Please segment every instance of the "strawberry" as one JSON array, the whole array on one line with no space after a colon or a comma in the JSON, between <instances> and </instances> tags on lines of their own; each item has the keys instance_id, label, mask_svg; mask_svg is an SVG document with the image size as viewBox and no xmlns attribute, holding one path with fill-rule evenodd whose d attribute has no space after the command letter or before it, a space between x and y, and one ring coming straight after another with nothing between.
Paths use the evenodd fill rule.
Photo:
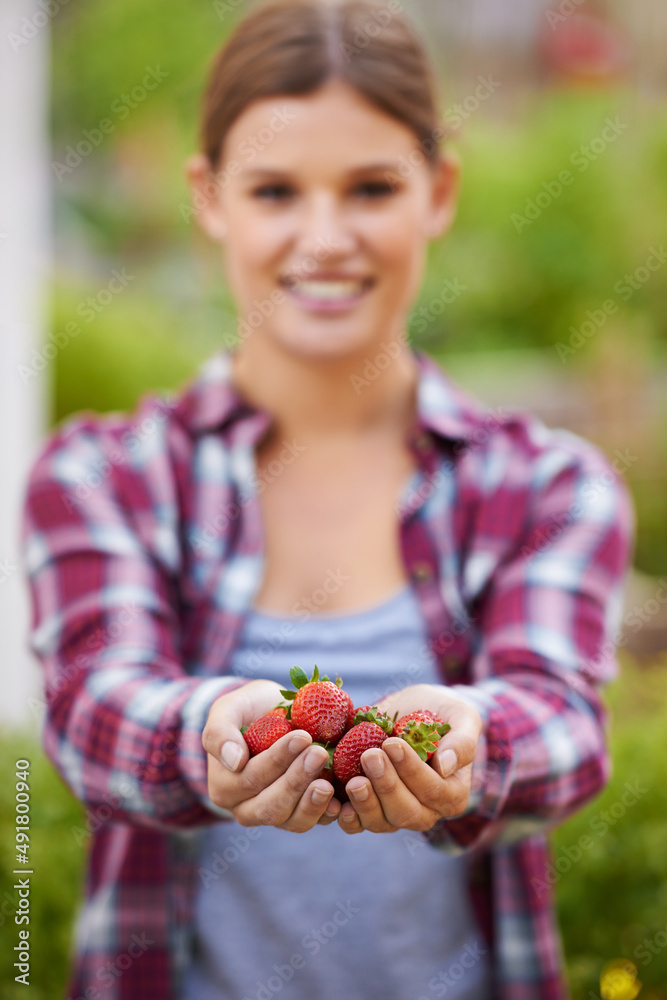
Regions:
<instances>
[{"instance_id":1,"label":"strawberry","mask_svg":"<svg viewBox=\"0 0 667 1000\"><path fill-rule=\"evenodd\" d=\"M391 722L375 709L375 713L381 724L374 721L361 721L352 726L340 740L334 749L333 756L333 766L334 776L344 784L356 775L365 775L361 763L361 757L365 750L375 747L380 747L391 733Z\"/></svg>"},{"instance_id":2,"label":"strawberry","mask_svg":"<svg viewBox=\"0 0 667 1000\"><path fill-rule=\"evenodd\" d=\"M342 681L338 676L334 684L326 675L320 679L316 664L310 681L303 670L295 665L289 672L296 691L281 690L281 694L292 703L286 713L294 728L306 730L316 741L324 743L336 742L345 731L353 710L353 703L348 693L342 690Z\"/></svg>"},{"instance_id":3,"label":"strawberry","mask_svg":"<svg viewBox=\"0 0 667 1000\"><path fill-rule=\"evenodd\" d=\"M241 731L249 748L251 757L267 749L284 735L294 729L290 721L283 716L277 714L275 709L256 720L248 726L242 728Z\"/></svg>"},{"instance_id":4,"label":"strawberry","mask_svg":"<svg viewBox=\"0 0 667 1000\"><path fill-rule=\"evenodd\" d=\"M393 722L386 713L380 711L376 706L365 705L353 710L352 717L352 725L365 721L374 722L382 727L389 735L391 733ZM394 717L395 720L397 712Z\"/></svg>"},{"instance_id":5,"label":"strawberry","mask_svg":"<svg viewBox=\"0 0 667 1000\"><path fill-rule=\"evenodd\" d=\"M443 723L439 717L428 710L416 710L401 717L395 723L391 735L402 737L414 748L422 760L427 762L436 750L439 739L451 729L451 725Z\"/></svg>"}]
</instances>

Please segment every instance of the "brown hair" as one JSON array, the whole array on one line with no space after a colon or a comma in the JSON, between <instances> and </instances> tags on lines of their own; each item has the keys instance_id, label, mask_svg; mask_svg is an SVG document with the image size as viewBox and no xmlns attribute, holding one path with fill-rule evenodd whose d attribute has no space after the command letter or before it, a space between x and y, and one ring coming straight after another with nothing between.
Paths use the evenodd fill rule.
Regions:
<instances>
[{"instance_id":1,"label":"brown hair","mask_svg":"<svg viewBox=\"0 0 667 1000\"><path fill-rule=\"evenodd\" d=\"M421 40L402 12L400 0L383 3L376 0L272 0L258 4L242 19L214 59L203 101L201 124L201 146L214 170L220 162L227 132L240 113L253 101L281 95L303 95L313 93L331 79L340 79L351 85L377 107L410 127L415 132L426 160L434 164L439 156L438 140L446 133L439 120L435 75Z\"/></svg>"}]
</instances>

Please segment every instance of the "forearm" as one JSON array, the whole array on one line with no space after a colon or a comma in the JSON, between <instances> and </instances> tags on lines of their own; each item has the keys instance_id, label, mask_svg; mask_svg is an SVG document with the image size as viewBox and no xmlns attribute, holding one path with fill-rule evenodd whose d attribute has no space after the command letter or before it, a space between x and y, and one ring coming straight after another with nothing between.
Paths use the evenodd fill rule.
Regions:
<instances>
[{"instance_id":1,"label":"forearm","mask_svg":"<svg viewBox=\"0 0 667 1000\"><path fill-rule=\"evenodd\" d=\"M474 704L482 717L483 727L473 768L471 793L467 809L454 819L440 821L427 835L431 842L454 852L494 844L504 845L562 822L596 796L606 785L610 768L604 728L604 709L596 689L579 675L568 677L527 669L516 669L472 686L458 685L445 690Z\"/></svg>"},{"instance_id":2,"label":"forearm","mask_svg":"<svg viewBox=\"0 0 667 1000\"><path fill-rule=\"evenodd\" d=\"M110 819L164 830L188 828L232 818L211 803L207 793L207 757L200 740L211 704L221 695L248 682L232 676L209 678L156 676L145 663L116 663L88 673L60 687L47 707L43 735L44 750L75 795L89 810L112 809Z\"/></svg>"}]
</instances>

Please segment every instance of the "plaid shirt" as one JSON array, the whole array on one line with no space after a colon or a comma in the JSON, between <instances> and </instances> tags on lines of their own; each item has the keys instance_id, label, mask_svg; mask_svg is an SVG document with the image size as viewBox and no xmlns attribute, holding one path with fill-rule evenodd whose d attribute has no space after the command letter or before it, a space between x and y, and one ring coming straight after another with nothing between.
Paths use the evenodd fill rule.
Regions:
<instances>
[{"instance_id":1,"label":"plaid shirt","mask_svg":"<svg viewBox=\"0 0 667 1000\"><path fill-rule=\"evenodd\" d=\"M148 396L130 417L86 415L73 417L48 441L30 473L23 547L33 603L32 646L45 672L44 749L72 791L85 804L91 832L85 899L77 923L70 997L91 1000L177 1000L190 946L199 843L205 826L233 818L207 797L207 765L200 737L214 699L248 681L230 674L230 662L246 615L261 584L264 563L259 496L268 483L257 475L254 448L273 420L238 396L230 380L230 353L221 351L181 395L167 400ZM527 414L487 410L453 383L433 359L411 347L419 368L417 419L407 439L418 465L397 506L404 566L415 588L444 685L477 707L485 724L473 770L473 790L465 812L421 834L432 846L465 857L476 916L488 942L496 981L495 1000L561 1000L569 996L551 883L548 832L595 797L608 781L607 712L598 689L617 674L613 637L621 617L622 590L634 531L634 514L627 490L599 449L571 432L550 430ZM299 442L285 442L285 461L299 453Z\"/></svg>"}]
</instances>

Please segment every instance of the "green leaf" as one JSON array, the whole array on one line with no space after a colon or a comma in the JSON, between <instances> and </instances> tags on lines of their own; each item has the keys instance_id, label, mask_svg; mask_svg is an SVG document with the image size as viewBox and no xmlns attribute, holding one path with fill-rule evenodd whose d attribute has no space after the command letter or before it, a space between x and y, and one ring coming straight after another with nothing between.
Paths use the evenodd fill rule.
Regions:
<instances>
[{"instance_id":1,"label":"green leaf","mask_svg":"<svg viewBox=\"0 0 667 1000\"><path fill-rule=\"evenodd\" d=\"M299 689L308 683L308 678L305 672L299 667L295 665L290 669L290 677L295 688Z\"/></svg>"},{"instance_id":2,"label":"green leaf","mask_svg":"<svg viewBox=\"0 0 667 1000\"><path fill-rule=\"evenodd\" d=\"M247 725L242 727L241 728L240 730L241 734L245 734L246 730L250 727Z\"/></svg>"},{"instance_id":3,"label":"green leaf","mask_svg":"<svg viewBox=\"0 0 667 1000\"><path fill-rule=\"evenodd\" d=\"M313 682L317 682L319 679L319 671L317 665L315 665L314 668L313 674L311 680Z\"/></svg>"},{"instance_id":4,"label":"green leaf","mask_svg":"<svg viewBox=\"0 0 667 1000\"><path fill-rule=\"evenodd\" d=\"M297 692L284 689L280 689L280 693L287 699L291 701L296 697Z\"/></svg>"}]
</instances>

